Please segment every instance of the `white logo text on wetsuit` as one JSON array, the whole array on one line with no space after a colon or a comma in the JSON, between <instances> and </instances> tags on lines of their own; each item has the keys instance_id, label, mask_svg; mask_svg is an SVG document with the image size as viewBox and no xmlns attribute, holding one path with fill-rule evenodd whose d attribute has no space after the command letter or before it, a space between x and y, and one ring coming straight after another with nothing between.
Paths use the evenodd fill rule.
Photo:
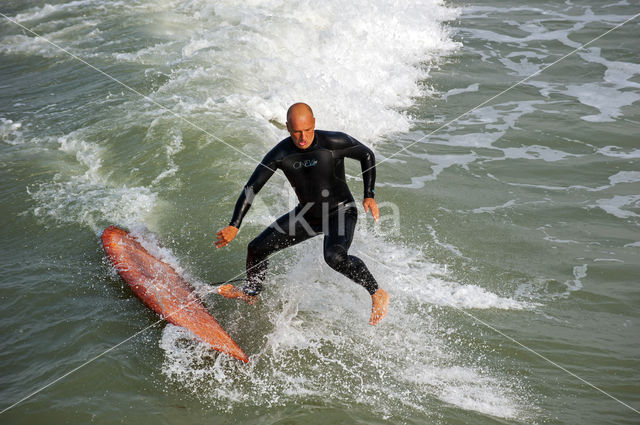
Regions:
<instances>
[{"instance_id":1,"label":"white logo text on wetsuit","mask_svg":"<svg viewBox=\"0 0 640 425\"><path fill-rule=\"evenodd\" d=\"M309 159L307 160L294 162L293 167L294 169L298 169L302 167L308 168L317 165L318 161L317 159Z\"/></svg>"}]
</instances>

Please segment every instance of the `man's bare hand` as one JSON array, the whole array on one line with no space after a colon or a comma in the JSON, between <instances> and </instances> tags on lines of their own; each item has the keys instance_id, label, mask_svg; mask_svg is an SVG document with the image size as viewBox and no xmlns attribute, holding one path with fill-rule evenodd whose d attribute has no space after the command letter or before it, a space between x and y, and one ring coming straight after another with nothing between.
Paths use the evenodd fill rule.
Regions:
<instances>
[{"instance_id":1,"label":"man's bare hand","mask_svg":"<svg viewBox=\"0 0 640 425\"><path fill-rule=\"evenodd\" d=\"M379 217L379 209L377 204L374 198L364 198L363 203L364 208L365 212L366 213L370 211L375 221L378 221Z\"/></svg>"},{"instance_id":2,"label":"man's bare hand","mask_svg":"<svg viewBox=\"0 0 640 425\"><path fill-rule=\"evenodd\" d=\"M228 226L217 232L217 241L215 242L216 248L220 248L228 245L236 236L239 230L239 229L233 226Z\"/></svg>"}]
</instances>

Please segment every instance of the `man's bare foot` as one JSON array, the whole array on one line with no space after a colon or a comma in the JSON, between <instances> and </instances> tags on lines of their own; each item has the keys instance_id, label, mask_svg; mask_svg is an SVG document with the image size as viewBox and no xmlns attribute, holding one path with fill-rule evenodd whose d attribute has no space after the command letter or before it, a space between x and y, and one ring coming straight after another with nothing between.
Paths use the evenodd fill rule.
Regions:
<instances>
[{"instance_id":1,"label":"man's bare foot","mask_svg":"<svg viewBox=\"0 0 640 425\"><path fill-rule=\"evenodd\" d=\"M380 288L372 296L372 311L370 320L369 324L373 325L377 325L385 316L387 314L390 297L388 293L384 290Z\"/></svg>"},{"instance_id":2,"label":"man's bare foot","mask_svg":"<svg viewBox=\"0 0 640 425\"><path fill-rule=\"evenodd\" d=\"M257 295L253 296L248 295L244 293L241 289L236 288L233 284L227 284L219 287L217 292L221 295L226 298L233 299L240 299L251 305L255 304L257 300Z\"/></svg>"}]
</instances>

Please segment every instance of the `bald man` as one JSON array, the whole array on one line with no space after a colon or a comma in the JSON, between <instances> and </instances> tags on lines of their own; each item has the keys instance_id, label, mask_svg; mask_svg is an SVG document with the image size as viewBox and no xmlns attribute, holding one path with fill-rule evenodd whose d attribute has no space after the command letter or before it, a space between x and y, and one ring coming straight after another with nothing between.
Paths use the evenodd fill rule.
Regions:
<instances>
[{"instance_id":1,"label":"bald man","mask_svg":"<svg viewBox=\"0 0 640 425\"><path fill-rule=\"evenodd\" d=\"M246 263L247 277L245 285L240 289L230 284L221 286L218 291L223 297L240 299L253 305L262 289L267 267L267 259L271 254L320 234L324 234L323 248L325 261L332 268L365 288L372 297L372 308L370 324L377 325L388 312L389 294L378 286L376 281L362 260L347 253L352 241L357 219L357 210L354 199L346 183L344 164L344 157L360 161L363 173L364 191L363 205L365 213L370 211L374 219L378 221L379 211L374 196L375 172L375 160L373 152L361 143L344 133L315 130L315 117L310 107L303 103L296 103L290 107L287 113L287 128L290 136L277 144L263 159L255 170L238 198L230 224L217 233L216 248L227 246L235 237L254 197L277 169L281 169L296 193L299 203L296 208L275 221L249 244Z\"/></svg>"}]
</instances>

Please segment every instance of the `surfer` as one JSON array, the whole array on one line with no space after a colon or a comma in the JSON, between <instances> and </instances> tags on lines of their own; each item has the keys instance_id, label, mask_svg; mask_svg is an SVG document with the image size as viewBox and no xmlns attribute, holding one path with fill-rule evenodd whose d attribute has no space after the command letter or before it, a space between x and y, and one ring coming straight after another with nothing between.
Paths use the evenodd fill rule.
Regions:
<instances>
[{"instance_id":1,"label":"surfer","mask_svg":"<svg viewBox=\"0 0 640 425\"><path fill-rule=\"evenodd\" d=\"M279 218L248 244L246 264L247 278L242 289L229 284L221 286L218 291L225 298L237 298L253 305L261 291L267 268L267 259L271 254L320 234L324 234L323 252L325 260L329 266L365 288L372 297L372 308L370 324L377 325L388 312L389 294L380 287L362 260L348 253L354 233L357 217L357 210L354 199L346 183L344 164L344 157L359 160L363 171L364 193L363 205L365 213L370 212L377 222L380 211L374 197L375 171L375 160L373 152L363 144L344 133L316 130L313 112L309 106L303 103L297 103L288 108L286 125L290 136L280 142L266 154L247 182L237 201L230 224L217 233L216 248L225 247L236 237L243 219L250 207L254 197L277 169L281 169L296 193L299 203L293 210Z\"/></svg>"}]
</instances>

